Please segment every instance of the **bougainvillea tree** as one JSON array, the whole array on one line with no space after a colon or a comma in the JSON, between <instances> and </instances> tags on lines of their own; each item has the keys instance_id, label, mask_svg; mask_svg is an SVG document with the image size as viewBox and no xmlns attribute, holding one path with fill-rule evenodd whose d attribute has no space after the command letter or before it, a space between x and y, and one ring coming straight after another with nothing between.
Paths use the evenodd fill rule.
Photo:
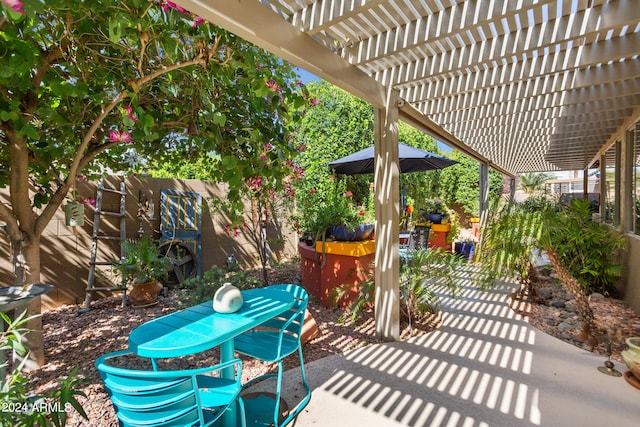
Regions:
<instances>
[{"instance_id":1,"label":"bougainvillea tree","mask_svg":"<svg viewBox=\"0 0 640 427\"><path fill-rule=\"evenodd\" d=\"M0 187L8 188L9 200L0 205L0 220L4 222L3 232L11 245L17 284L38 282L40 277L40 238L46 226L74 188L78 177L123 169L128 159L179 156L185 158L197 153L215 153L222 166L218 177L229 184L230 208L241 205L240 194L245 185L244 177L253 177L265 143L272 144L271 156L285 160L292 157L296 150L286 136L306 105L303 89L297 86L292 69L276 58L165 0L71 0L23 1L3 0L0 21L0 50L2 57L0 72ZM42 363L41 344L30 342L35 362ZM275 165L270 174L273 178L285 173ZM40 307L30 306L32 312Z\"/></svg>"}]
</instances>

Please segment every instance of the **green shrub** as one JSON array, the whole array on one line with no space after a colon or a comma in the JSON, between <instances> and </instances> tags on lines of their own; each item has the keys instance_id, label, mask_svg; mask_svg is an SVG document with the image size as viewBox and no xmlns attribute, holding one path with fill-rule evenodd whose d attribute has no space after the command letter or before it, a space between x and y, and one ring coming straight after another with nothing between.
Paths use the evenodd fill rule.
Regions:
<instances>
[{"instance_id":1,"label":"green shrub","mask_svg":"<svg viewBox=\"0 0 640 427\"><path fill-rule=\"evenodd\" d=\"M545 224L547 228L546 236L550 247L554 248L571 274L575 277L587 293L598 292L606 294L616 291L614 286L621 276L624 268L620 255L626 246L626 241L621 233L613 227L592 220L592 212L588 201L574 200L570 205L565 207L558 212L546 217Z\"/></svg>"},{"instance_id":2,"label":"green shrub","mask_svg":"<svg viewBox=\"0 0 640 427\"><path fill-rule=\"evenodd\" d=\"M0 425L5 426L31 427L36 426L53 426L60 427L66 425L69 410L75 409L82 417L88 420L86 413L77 399L78 396L87 397L80 389L80 386L89 380L77 378L77 370L73 369L68 376L62 379L58 387L41 395L28 395L25 386L27 380L22 374L24 363L28 357L29 351L23 344L24 334L29 331L23 326L33 317L25 318L25 311L13 321L4 313L0 312L0 321L5 323L5 328L0 338L0 351L14 350L23 360L4 378L0 379L0 405L3 409L0 413ZM6 361L1 367L6 368L10 365Z\"/></svg>"},{"instance_id":3,"label":"green shrub","mask_svg":"<svg viewBox=\"0 0 640 427\"><path fill-rule=\"evenodd\" d=\"M585 293L598 292L606 293L613 292L615 284L622 274L623 265L619 257L620 253L625 247L626 242L622 234L611 226L592 221L592 209L588 201L574 200L570 205L562 206L543 197L533 197L522 203L510 202L501 208L491 210L482 232L482 238L476 259L480 261L479 275L474 277L487 287L497 280L515 273L525 280L531 271L530 259L532 252L540 249L553 250L557 253L562 263L573 277L578 280Z\"/></svg>"},{"instance_id":4,"label":"green shrub","mask_svg":"<svg viewBox=\"0 0 640 427\"><path fill-rule=\"evenodd\" d=\"M438 297L435 288L439 286L444 286L455 296L458 284L453 273L466 261L454 254L446 252L439 248L434 249L418 249L412 255L411 259L404 263L401 268L399 289L401 317L410 324L414 320L419 320L431 313L437 312ZM355 323L365 309L373 307L375 298L375 284L373 273L368 273L365 279L358 284L358 295L346 308L340 320L351 324ZM333 301L338 301L354 287L351 283L335 288L332 292Z\"/></svg>"},{"instance_id":5,"label":"green shrub","mask_svg":"<svg viewBox=\"0 0 640 427\"><path fill-rule=\"evenodd\" d=\"M223 284L228 282L242 290L260 287L260 281L252 275L251 270L237 271L226 271L214 265L211 269L204 273L202 278L191 278L184 281L179 290L179 305L195 305L207 301L211 301L215 293Z\"/></svg>"}]
</instances>

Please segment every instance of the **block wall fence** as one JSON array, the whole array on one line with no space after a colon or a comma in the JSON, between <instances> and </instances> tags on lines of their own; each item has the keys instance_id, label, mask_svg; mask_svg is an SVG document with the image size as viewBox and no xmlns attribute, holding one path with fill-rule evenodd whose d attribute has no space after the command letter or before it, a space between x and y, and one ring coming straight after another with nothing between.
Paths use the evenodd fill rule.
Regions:
<instances>
[{"instance_id":1,"label":"block wall fence","mask_svg":"<svg viewBox=\"0 0 640 427\"><path fill-rule=\"evenodd\" d=\"M229 222L224 216L212 213L206 200L223 195L223 187L206 181L167 179L144 177L127 177L111 176L105 179L105 187L118 188L123 179L127 188L126 203L126 232L128 238L137 238L140 221L137 217L139 191L155 204L155 221L142 220L143 234L160 239L160 193L163 188L198 193L202 195L202 272L206 272L214 265L223 266L231 253L235 254L241 268L254 268L259 266L259 260L255 246L247 236L241 233L238 237L228 236L222 228ZM41 239L41 282L53 285L55 289L42 298L43 310L66 304L83 304L88 276L95 208L86 206L84 224L81 228L65 226L64 212L62 206L47 227ZM271 227L267 230L272 255L280 261L297 257L298 234L291 227L288 212L280 211L275 214L277 228ZM10 247L7 236L3 235L0 241L0 286L13 286L13 272ZM100 234L117 234L119 218L101 216ZM118 211L120 202L119 195L104 192L102 211ZM79 197L95 197L98 182L80 182L77 189ZM119 258L120 251L119 242L99 241L101 253L111 254L111 258ZM0 201L8 204L8 189L0 190ZM94 293L94 300L114 293Z\"/></svg>"}]
</instances>

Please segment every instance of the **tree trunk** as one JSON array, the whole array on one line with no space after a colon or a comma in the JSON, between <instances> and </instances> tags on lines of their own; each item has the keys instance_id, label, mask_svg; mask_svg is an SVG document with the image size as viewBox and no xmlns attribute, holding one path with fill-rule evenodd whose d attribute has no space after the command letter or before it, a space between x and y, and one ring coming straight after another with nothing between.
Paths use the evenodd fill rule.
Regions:
<instances>
[{"instance_id":1,"label":"tree trunk","mask_svg":"<svg viewBox=\"0 0 640 427\"><path fill-rule=\"evenodd\" d=\"M527 295L528 298L534 298L537 296L537 292L535 288L534 283L538 281L538 277L536 269L530 261L528 260L526 270L526 277L521 277L521 291L523 295Z\"/></svg>"},{"instance_id":2,"label":"tree trunk","mask_svg":"<svg viewBox=\"0 0 640 427\"><path fill-rule=\"evenodd\" d=\"M39 238L28 241L22 241L12 242L15 279L15 285L20 286L30 284L35 284L40 282L40 243ZM25 307L18 310L27 310L27 317L37 316L25 324L26 328L30 331L24 336L24 342L26 346L30 351L28 359L25 363L25 370L34 370L45 364L44 354L41 311L41 296L33 298Z\"/></svg>"},{"instance_id":3,"label":"tree trunk","mask_svg":"<svg viewBox=\"0 0 640 427\"><path fill-rule=\"evenodd\" d=\"M582 287L574 277L570 273L563 264L555 250L548 248L546 248L547 255L560 279L566 288L575 300L579 311L585 322L592 326L594 321L594 316L589 304L588 299Z\"/></svg>"}]
</instances>

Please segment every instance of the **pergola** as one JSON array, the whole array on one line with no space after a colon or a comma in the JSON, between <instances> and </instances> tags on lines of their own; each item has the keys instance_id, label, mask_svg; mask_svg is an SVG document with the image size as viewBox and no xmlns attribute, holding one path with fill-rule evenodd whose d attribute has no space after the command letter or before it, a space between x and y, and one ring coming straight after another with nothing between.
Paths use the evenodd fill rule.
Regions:
<instances>
[{"instance_id":1,"label":"pergola","mask_svg":"<svg viewBox=\"0 0 640 427\"><path fill-rule=\"evenodd\" d=\"M632 173L635 163L631 128L640 116L640 6L633 0L177 0L181 6L373 104L376 110L376 313L376 333L389 339L398 337L398 212L397 120L403 120L481 162L481 208L486 206L488 167L512 177L512 191L517 173L562 170L584 170L597 166L605 168L607 149L619 142L616 169L621 176L620 224L623 230L631 229Z\"/></svg>"}]
</instances>

